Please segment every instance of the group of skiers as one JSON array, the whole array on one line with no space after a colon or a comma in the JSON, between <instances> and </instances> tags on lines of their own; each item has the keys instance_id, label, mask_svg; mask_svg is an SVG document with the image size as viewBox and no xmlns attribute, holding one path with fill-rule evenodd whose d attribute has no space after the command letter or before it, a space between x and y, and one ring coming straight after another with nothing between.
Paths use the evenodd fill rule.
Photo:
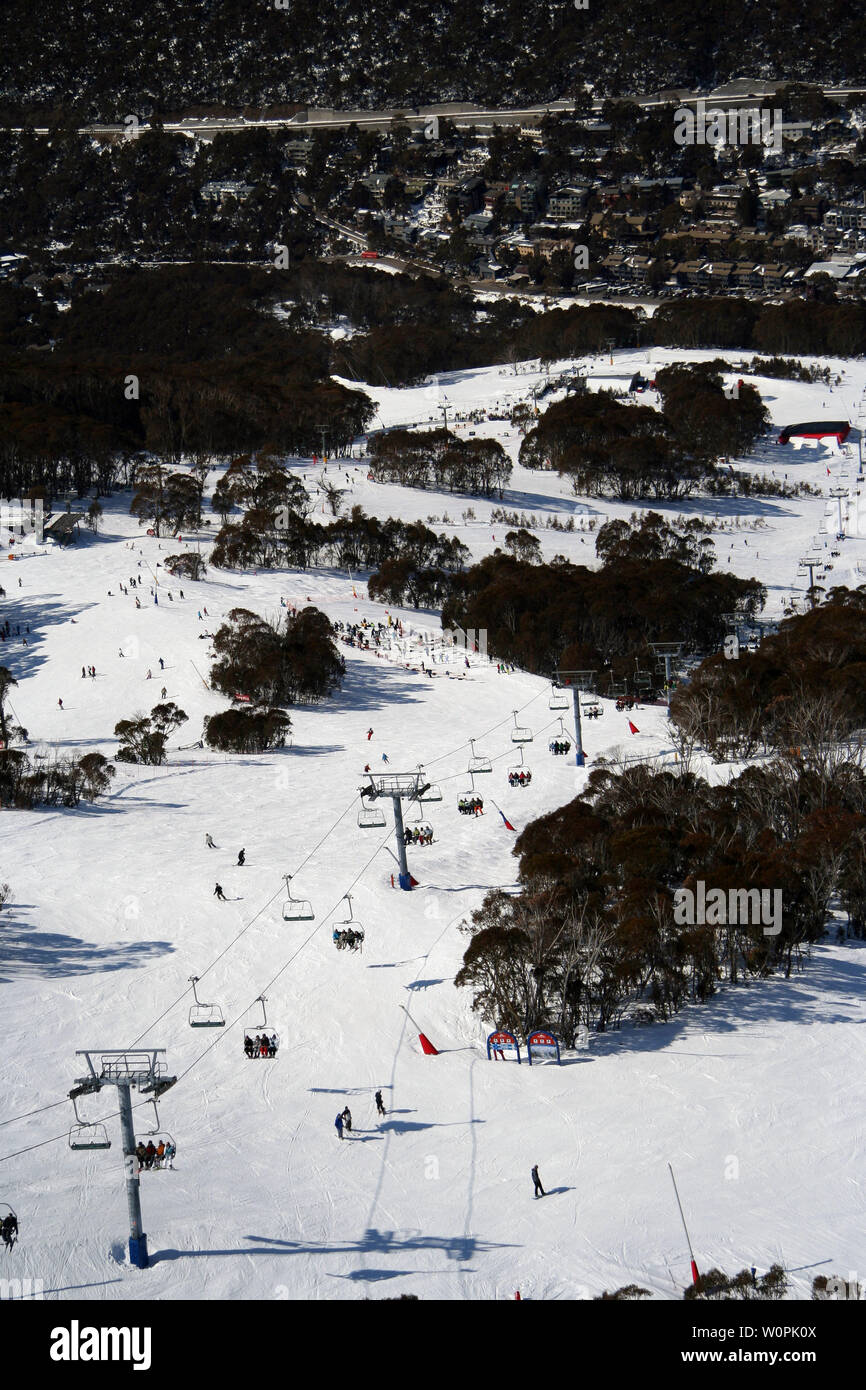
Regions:
<instances>
[{"instance_id":1,"label":"group of skiers","mask_svg":"<svg viewBox=\"0 0 866 1390\"><path fill-rule=\"evenodd\" d=\"M333 932L332 937L334 943L338 949L362 950L364 938L364 932L353 929L342 930L335 928Z\"/></svg>"},{"instance_id":2,"label":"group of skiers","mask_svg":"<svg viewBox=\"0 0 866 1390\"><path fill-rule=\"evenodd\" d=\"M156 1146L151 1139L146 1146L141 1140L137 1145L135 1152L139 1165L139 1171L162 1168L164 1162L169 1169L173 1169L173 1159L176 1155L176 1145L170 1140L166 1143L161 1137Z\"/></svg>"},{"instance_id":3,"label":"group of skiers","mask_svg":"<svg viewBox=\"0 0 866 1390\"><path fill-rule=\"evenodd\" d=\"M85 677L96 678L96 669L93 665L86 667L82 665L81 672L81 678L87 678Z\"/></svg>"},{"instance_id":4,"label":"group of skiers","mask_svg":"<svg viewBox=\"0 0 866 1390\"><path fill-rule=\"evenodd\" d=\"M559 756L568 754L572 745L569 740L553 740L550 745L550 751L555 755Z\"/></svg>"},{"instance_id":5,"label":"group of skiers","mask_svg":"<svg viewBox=\"0 0 866 1390\"><path fill-rule=\"evenodd\" d=\"M518 771L509 771L508 776L509 786L514 787L518 786L523 787L527 786L531 783L532 775L530 769Z\"/></svg>"},{"instance_id":6,"label":"group of skiers","mask_svg":"<svg viewBox=\"0 0 866 1390\"><path fill-rule=\"evenodd\" d=\"M348 1106L345 1106L342 1112L336 1116L334 1123L338 1138L342 1140L344 1136L344 1130L347 1134L352 1132L352 1117ZM387 1112L384 1105L381 1089L375 1092L375 1101L378 1116L385 1116Z\"/></svg>"},{"instance_id":7,"label":"group of skiers","mask_svg":"<svg viewBox=\"0 0 866 1390\"><path fill-rule=\"evenodd\" d=\"M413 845L429 845L433 843L433 830L431 826L427 825L411 827L407 826L404 830L403 838L405 846Z\"/></svg>"},{"instance_id":8,"label":"group of skiers","mask_svg":"<svg viewBox=\"0 0 866 1390\"><path fill-rule=\"evenodd\" d=\"M476 796L468 797L464 796L459 798L458 809L461 814L468 815L479 815L483 814L483 798Z\"/></svg>"},{"instance_id":9,"label":"group of skiers","mask_svg":"<svg viewBox=\"0 0 866 1390\"><path fill-rule=\"evenodd\" d=\"M269 1035L264 1032L260 1035L256 1035L253 1039L246 1033L244 1039L244 1050L247 1057L252 1058L260 1057L265 1058L275 1058L278 1048L278 1040L276 1034Z\"/></svg>"},{"instance_id":10,"label":"group of skiers","mask_svg":"<svg viewBox=\"0 0 866 1390\"><path fill-rule=\"evenodd\" d=\"M0 626L0 640L6 641L12 639L11 625L8 619ZM15 636L21 638L23 645L27 645L26 635L22 634L21 625L19 622L15 628ZM30 635L30 625L26 623L26 634Z\"/></svg>"},{"instance_id":11,"label":"group of skiers","mask_svg":"<svg viewBox=\"0 0 866 1390\"><path fill-rule=\"evenodd\" d=\"M637 702L635 697L631 695L620 695L616 701L616 709L619 713L625 710L629 711L633 710Z\"/></svg>"}]
</instances>

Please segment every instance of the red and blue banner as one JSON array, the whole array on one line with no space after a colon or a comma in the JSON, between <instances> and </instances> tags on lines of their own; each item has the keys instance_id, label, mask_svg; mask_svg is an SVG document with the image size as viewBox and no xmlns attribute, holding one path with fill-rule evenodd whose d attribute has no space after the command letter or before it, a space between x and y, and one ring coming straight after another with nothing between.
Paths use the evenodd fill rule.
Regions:
<instances>
[{"instance_id":1,"label":"red and blue banner","mask_svg":"<svg viewBox=\"0 0 866 1390\"><path fill-rule=\"evenodd\" d=\"M519 1042L513 1033L503 1030L497 1030L489 1035L487 1041L487 1050L488 1060L517 1060L519 1065L521 1061Z\"/></svg>"}]
</instances>

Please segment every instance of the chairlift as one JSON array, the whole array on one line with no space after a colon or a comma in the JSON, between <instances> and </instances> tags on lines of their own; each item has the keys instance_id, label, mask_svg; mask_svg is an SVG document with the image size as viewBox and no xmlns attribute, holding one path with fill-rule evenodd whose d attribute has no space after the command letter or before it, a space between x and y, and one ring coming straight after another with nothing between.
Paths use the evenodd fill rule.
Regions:
<instances>
[{"instance_id":1,"label":"chairlift","mask_svg":"<svg viewBox=\"0 0 866 1390\"><path fill-rule=\"evenodd\" d=\"M511 739L513 743L520 744L531 742L533 739L532 731L527 727L519 726L517 722L517 711L513 711L514 726L511 732Z\"/></svg>"},{"instance_id":2,"label":"chairlift","mask_svg":"<svg viewBox=\"0 0 866 1390\"><path fill-rule=\"evenodd\" d=\"M441 787L437 784L426 783L423 770L423 765L419 764L418 769L421 788L418 798L419 802L441 802L443 798Z\"/></svg>"},{"instance_id":3,"label":"chairlift","mask_svg":"<svg viewBox=\"0 0 866 1390\"><path fill-rule=\"evenodd\" d=\"M0 1214L0 1229L7 1249L11 1250L19 1236L19 1223L17 1214L10 1204L0 1201L0 1208L5 1208L5 1215Z\"/></svg>"},{"instance_id":4,"label":"chairlift","mask_svg":"<svg viewBox=\"0 0 866 1390\"><path fill-rule=\"evenodd\" d=\"M472 751L472 755L470 758L468 769L470 776L481 774L488 774L492 773L492 763L488 757L476 754L474 738L469 740Z\"/></svg>"},{"instance_id":5,"label":"chairlift","mask_svg":"<svg viewBox=\"0 0 866 1390\"><path fill-rule=\"evenodd\" d=\"M153 1128L145 1130L142 1135L136 1138L136 1147L142 1143L146 1149L148 1144L153 1143L154 1148L158 1148L159 1141L163 1143L166 1149L170 1146L176 1150L176 1143L174 1138L165 1128L160 1125L156 1096L150 1096L148 1102L154 1106L154 1123ZM139 1171L159 1171L162 1167L161 1161L152 1163L149 1169L146 1164L140 1164Z\"/></svg>"},{"instance_id":6,"label":"chairlift","mask_svg":"<svg viewBox=\"0 0 866 1390\"><path fill-rule=\"evenodd\" d=\"M569 696L565 689L554 684L551 688L548 705L551 711L564 710L568 710L570 702Z\"/></svg>"},{"instance_id":7,"label":"chairlift","mask_svg":"<svg viewBox=\"0 0 866 1390\"><path fill-rule=\"evenodd\" d=\"M366 829L383 828L386 824L386 819L383 809L375 805L370 807L362 807L359 811L357 823L359 828Z\"/></svg>"},{"instance_id":8,"label":"chairlift","mask_svg":"<svg viewBox=\"0 0 866 1390\"><path fill-rule=\"evenodd\" d=\"M362 924L352 916L352 900L350 894L345 894L345 899L348 903L348 909L349 915L346 919L335 924L333 934L334 942L340 950L347 945L352 949L362 949L365 935Z\"/></svg>"},{"instance_id":9,"label":"chairlift","mask_svg":"<svg viewBox=\"0 0 866 1390\"><path fill-rule=\"evenodd\" d=\"M273 1059L279 1050L280 1044L280 1036L268 1022L266 1008L267 995L259 995L254 1003L261 1005L261 1018L248 1018L244 1020L244 1048L250 1058ZM267 1038L272 1048L262 1052L260 1048L256 1050L247 1051L247 1042L254 1043L255 1037L263 1037Z\"/></svg>"},{"instance_id":10,"label":"chairlift","mask_svg":"<svg viewBox=\"0 0 866 1390\"><path fill-rule=\"evenodd\" d=\"M76 1151L99 1150L109 1149L111 1145L106 1126L99 1122L87 1122L82 1119L78 1111L76 1096L72 1095L71 1098L75 1115L76 1122L70 1129L68 1138L69 1148Z\"/></svg>"},{"instance_id":11,"label":"chairlift","mask_svg":"<svg viewBox=\"0 0 866 1390\"><path fill-rule=\"evenodd\" d=\"M549 751L555 755L561 755L569 750L572 744L572 739L566 732L564 726L564 722L561 715L559 720L560 730L553 735L548 744Z\"/></svg>"},{"instance_id":12,"label":"chairlift","mask_svg":"<svg viewBox=\"0 0 866 1390\"><path fill-rule=\"evenodd\" d=\"M292 875L286 874L284 878L286 882L288 898L282 908L282 916L284 921L309 921L314 920L315 915L310 901L294 899L292 895L290 886Z\"/></svg>"},{"instance_id":13,"label":"chairlift","mask_svg":"<svg viewBox=\"0 0 866 1390\"><path fill-rule=\"evenodd\" d=\"M199 977L189 977L192 987L195 1002L189 1012L189 1026L194 1028L203 1027L225 1027L225 1021L220 1005L199 1001L197 996L196 987Z\"/></svg>"},{"instance_id":14,"label":"chairlift","mask_svg":"<svg viewBox=\"0 0 866 1390\"><path fill-rule=\"evenodd\" d=\"M522 772L525 777L523 788L530 783L532 774L530 769L525 763L522 745L519 750L519 762L509 765L507 769L507 777L510 785L514 785L510 779L518 777Z\"/></svg>"}]
</instances>

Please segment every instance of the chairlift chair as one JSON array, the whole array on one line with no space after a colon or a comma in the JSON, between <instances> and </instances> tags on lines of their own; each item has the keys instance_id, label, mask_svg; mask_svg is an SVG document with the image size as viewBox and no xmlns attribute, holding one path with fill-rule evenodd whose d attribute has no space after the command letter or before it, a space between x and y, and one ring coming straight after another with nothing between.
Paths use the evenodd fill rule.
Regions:
<instances>
[{"instance_id":1,"label":"chairlift chair","mask_svg":"<svg viewBox=\"0 0 866 1390\"><path fill-rule=\"evenodd\" d=\"M506 775L510 779L511 776L523 773L531 778L531 770L525 763L522 745L519 750L519 762L511 764L507 767Z\"/></svg>"},{"instance_id":2,"label":"chairlift chair","mask_svg":"<svg viewBox=\"0 0 866 1390\"><path fill-rule=\"evenodd\" d=\"M386 824L386 819L383 809L375 805L370 807L362 807L359 811L357 823L359 828L366 829L383 828Z\"/></svg>"},{"instance_id":3,"label":"chairlift chair","mask_svg":"<svg viewBox=\"0 0 866 1390\"><path fill-rule=\"evenodd\" d=\"M11 1218L14 1224L14 1232L11 1239L13 1245L19 1239L20 1233L20 1223L17 1214L10 1204L0 1200L0 1209L5 1208L5 1215L0 1210L0 1224L4 1224Z\"/></svg>"},{"instance_id":4,"label":"chairlift chair","mask_svg":"<svg viewBox=\"0 0 866 1390\"><path fill-rule=\"evenodd\" d=\"M246 1018L243 1025L244 1037L253 1037L257 1035L265 1034L269 1039L275 1039L275 1054L279 1051L281 1043L280 1035L272 1025L268 1023L266 1008L266 995L259 995L254 1003L261 1004L261 1018L252 1019ZM274 1060L265 1056L265 1059ZM261 1052L257 1056L262 1057Z\"/></svg>"},{"instance_id":5,"label":"chairlift chair","mask_svg":"<svg viewBox=\"0 0 866 1390\"><path fill-rule=\"evenodd\" d=\"M76 1122L70 1129L68 1138L69 1148L76 1151L99 1150L110 1149L111 1143L104 1123L83 1121L78 1111L76 1097L71 1095Z\"/></svg>"},{"instance_id":6,"label":"chairlift chair","mask_svg":"<svg viewBox=\"0 0 866 1390\"><path fill-rule=\"evenodd\" d=\"M426 802L441 802L443 798L441 788L438 784L426 783L425 777L423 769L423 764L418 764L419 780L422 788L419 793L418 800L423 803Z\"/></svg>"},{"instance_id":7,"label":"chairlift chair","mask_svg":"<svg viewBox=\"0 0 866 1390\"><path fill-rule=\"evenodd\" d=\"M570 703L569 696L565 689L556 685L552 685L548 702L550 711L567 710Z\"/></svg>"},{"instance_id":8,"label":"chairlift chair","mask_svg":"<svg viewBox=\"0 0 866 1390\"><path fill-rule=\"evenodd\" d=\"M220 1005L199 1001L197 996L196 987L199 977L189 977L191 982L195 1001L189 1012L189 1027L225 1027L225 1021Z\"/></svg>"},{"instance_id":9,"label":"chairlift chair","mask_svg":"<svg viewBox=\"0 0 866 1390\"><path fill-rule=\"evenodd\" d=\"M492 763L488 757L476 753L474 739L469 739L472 751L472 755L469 762L468 771L471 776L482 774L488 774L492 773Z\"/></svg>"},{"instance_id":10,"label":"chairlift chair","mask_svg":"<svg viewBox=\"0 0 866 1390\"><path fill-rule=\"evenodd\" d=\"M286 882L288 898L282 908L282 916L284 921L313 921L315 916L310 900L293 899L290 886L292 875L288 874L284 876Z\"/></svg>"},{"instance_id":11,"label":"chairlift chair","mask_svg":"<svg viewBox=\"0 0 866 1390\"><path fill-rule=\"evenodd\" d=\"M532 731L527 727L519 726L517 722L517 711L514 711L514 726L511 732L511 739L513 743L520 744L531 742L533 739Z\"/></svg>"}]
</instances>

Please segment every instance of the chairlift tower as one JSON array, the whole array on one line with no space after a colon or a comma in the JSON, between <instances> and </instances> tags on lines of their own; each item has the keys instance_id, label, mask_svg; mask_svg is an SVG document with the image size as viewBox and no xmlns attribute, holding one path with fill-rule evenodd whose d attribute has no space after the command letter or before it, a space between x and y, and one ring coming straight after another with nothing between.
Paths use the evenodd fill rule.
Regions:
<instances>
[{"instance_id":1,"label":"chairlift tower","mask_svg":"<svg viewBox=\"0 0 866 1390\"><path fill-rule=\"evenodd\" d=\"M394 824L399 870L399 886L409 892L413 885L413 879L407 864L402 802L419 803L431 785L421 772L379 775L369 774L369 784L359 789L362 800L365 804L374 803L377 799L390 796L393 804Z\"/></svg>"},{"instance_id":2,"label":"chairlift tower","mask_svg":"<svg viewBox=\"0 0 866 1390\"><path fill-rule=\"evenodd\" d=\"M140 1185L133 1120L131 1095L133 1090L154 1100L175 1084L178 1077L165 1075L166 1064L158 1059L165 1054L165 1049L154 1048L138 1050L77 1050L76 1055L86 1058L88 1075L79 1078L68 1096L74 1101L80 1095L101 1091L104 1086L114 1086L118 1094L121 1133L126 1181L127 1202L130 1226L129 1251L131 1264L145 1269L148 1265L147 1235L143 1232L140 1199Z\"/></svg>"},{"instance_id":3,"label":"chairlift tower","mask_svg":"<svg viewBox=\"0 0 866 1390\"><path fill-rule=\"evenodd\" d=\"M808 596L811 609L815 607L815 598L814 569L818 567L821 562L813 556L807 555L799 560L799 570L802 575L808 570L809 578L809 583Z\"/></svg>"},{"instance_id":4,"label":"chairlift tower","mask_svg":"<svg viewBox=\"0 0 866 1390\"><path fill-rule=\"evenodd\" d=\"M648 644L658 657L663 661L665 673L665 692L668 717L670 716L671 681L673 660L680 655L684 644L680 642L654 642Z\"/></svg>"},{"instance_id":5,"label":"chairlift tower","mask_svg":"<svg viewBox=\"0 0 866 1390\"><path fill-rule=\"evenodd\" d=\"M847 485L839 484L829 487L829 495L836 500L837 506L837 539L843 538L844 530L842 514L842 499L848 497L849 493L849 489Z\"/></svg>"},{"instance_id":6,"label":"chairlift tower","mask_svg":"<svg viewBox=\"0 0 866 1390\"><path fill-rule=\"evenodd\" d=\"M591 694L595 692L595 670L575 670L565 671L557 669L556 674L557 683L561 686L571 687L575 728L576 767L584 767L586 759L583 747L580 702L581 689Z\"/></svg>"}]
</instances>

